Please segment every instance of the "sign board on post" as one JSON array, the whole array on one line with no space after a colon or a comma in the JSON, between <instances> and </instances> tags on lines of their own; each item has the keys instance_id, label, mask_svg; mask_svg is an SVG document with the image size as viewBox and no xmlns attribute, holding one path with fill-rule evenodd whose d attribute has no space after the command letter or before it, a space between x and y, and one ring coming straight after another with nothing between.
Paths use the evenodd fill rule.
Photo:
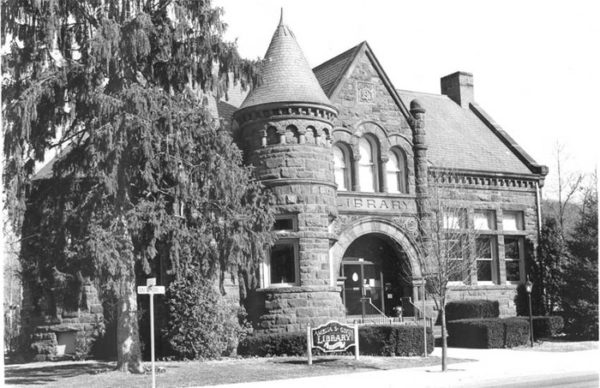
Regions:
<instances>
[{"instance_id":1,"label":"sign board on post","mask_svg":"<svg viewBox=\"0 0 600 388\"><path fill-rule=\"evenodd\" d=\"M153 298L154 294L165 294L165 286L156 286L156 278L147 278L147 286L138 286L138 294L146 294L150 296L150 322L151 328L150 332L151 342L151 356L152 378L152 387L156 388L155 367L154 332L154 313Z\"/></svg>"},{"instance_id":2,"label":"sign board on post","mask_svg":"<svg viewBox=\"0 0 600 388\"><path fill-rule=\"evenodd\" d=\"M325 324L311 330L310 325L307 330L308 364L312 364L312 348L316 348L328 353L333 352L342 352L347 350L354 345L355 349L355 359L359 360L358 325L347 325L334 321L330 321Z\"/></svg>"}]
</instances>

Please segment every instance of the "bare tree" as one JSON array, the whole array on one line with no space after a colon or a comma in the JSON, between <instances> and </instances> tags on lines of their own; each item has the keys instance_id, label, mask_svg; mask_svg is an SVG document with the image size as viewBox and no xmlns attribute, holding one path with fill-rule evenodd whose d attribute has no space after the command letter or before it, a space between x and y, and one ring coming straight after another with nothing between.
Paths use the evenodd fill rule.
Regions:
<instances>
[{"instance_id":1,"label":"bare tree","mask_svg":"<svg viewBox=\"0 0 600 388\"><path fill-rule=\"evenodd\" d=\"M563 167L567 157L564 145L557 141L555 148L557 171L558 211L558 219L564 238L565 224L565 211L569 203L573 200L575 195L581 188L585 175L581 173L575 173L565 174Z\"/></svg>"},{"instance_id":2,"label":"bare tree","mask_svg":"<svg viewBox=\"0 0 600 388\"><path fill-rule=\"evenodd\" d=\"M453 187L457 186L458 178L455 173L445 173L430 177L429 190L430 194L429 205L429 213L421 217L420 222L422 255L419 260L427 294L434 302L436 309L440 312L442 335L442 371L447 371L447 341L446 318L446 305L451 284L469 284L472 272L476 270L477 258L483 253L477 246L478 235L474 229L469 227L466 209L451 201L449 194Z\"/></svg>"}]
</instances>

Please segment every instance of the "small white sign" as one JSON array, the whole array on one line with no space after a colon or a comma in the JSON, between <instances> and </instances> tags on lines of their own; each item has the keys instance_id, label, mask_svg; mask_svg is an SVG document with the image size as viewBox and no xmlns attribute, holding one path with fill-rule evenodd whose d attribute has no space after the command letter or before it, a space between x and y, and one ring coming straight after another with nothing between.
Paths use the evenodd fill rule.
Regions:
<instances>
[{"instance_id":1,"label":"small white sign","mask_svg":"<svg viewBox=\"0 0 600 388\"><path fill-rule=\"evenodd\" d=\"M163 286L138 286L138 294L165 294L165 287Z\"/></svg>"}]
</instances>

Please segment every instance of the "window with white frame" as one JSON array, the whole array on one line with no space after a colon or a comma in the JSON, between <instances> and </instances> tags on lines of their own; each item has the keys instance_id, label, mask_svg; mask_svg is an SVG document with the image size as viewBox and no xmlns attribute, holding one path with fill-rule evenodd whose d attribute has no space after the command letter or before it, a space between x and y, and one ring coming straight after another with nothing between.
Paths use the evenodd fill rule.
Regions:
<instances>
[{"instance_id":1,"label":"window with white frame","mask_svg":"<svg viewBox=\"0 0 600 388\"><path fill-rule=\"evenodd\" d=\"M268 262L265 269L266 274L265 281L269 282L265 286L275 287L280 286L289 286L296 285L298 280L298 272L297 259L298 246L296 241L292 240L279 240L271 249Z\"/></svg>"},{"instance_id":2,"label":"window with white frame","mask_svg":"<svg viewBox=\"0 0 600 388\"><path fill-rule=\"evenodd\" d=\"M377 158L376 145L374 141L367 137L362 137L359 141L359 151L360 155L358 176L360 188L361 191L366 192L377 192L377 168L376 164Z\"/></svg>"},{"instance_id":3,"label":"window with white frame","mask_svg":"<svg viewBox=\"0 0 600 388\"><path fill-rule=\"evenodd\" d=\"M348 149L343 145L337 144L333 147L334 163L334 176L335 182L339 191L346 191L350 190L351 182L351 176L350 172L351 170L351 166Z\"/></svg>"},{"instance_id":4,"label":"window with white frame","mask_svg":"<svg viewBox=\"0 0 600 388\"><path fill-rule=\"evenodd\" d=\"M503 211L503 218L502 220L503 230L508 231L517 231L524 230L523 219L523 212L519 211Z\"/></svg>"},{"instance_id":5,"label":"window with white frame","mask_svg":"<svg viewBox=\"0 0 600 388\"><path fill-rule=\"evenodd\" d=\"M467 278L468 272L465 266L463 244L463 240L459 236L447 235L444 241L444 249L447 260L448 278L449 284L462 284Z\"/></svg>"},{"instance_id":6,"label":"window with white frame","mask_svg":"<svg viewBox=\"0 0 600 388\"><path fill-rule=\"evenodd\" d=\"M442 215L443 219L442 220L444 229L462 229L466 228L466 213L465 209L445 209Z\"/></svg>"},{"instance_id":7,"label":"window with white frame","mask_svg":"<svg viewBox=\"0 0 600 388\"><path fill-rule=\"evenodd\" d=\"M521 282L521 267L524 262L524 243L522 237L514 236L505 236L504 239L506 275L506 282Z\"/></svg>"},{"instance_id":8,"label":"window with white frame","mask_svg":"<svg viewBox=\"0 0 600 388\"><path fill-rule=\"evenodd\" d=\"M408 193L407 177L406 158L404 152L396 146L390 150L386 164L386 172L388 192L393 193Z\"/></svg>"},{"instance_id":9,"label":"window with white frame","mask_svg":"<svg viewBox=\"0 0 600 388\"><path fill-rule=\"evenodd\" d=\"M477 282L485 284L486 283L493 284L496 277L496 270L495 266L496 258L496 250L495 237L489 236L480 236L476 238L476 270Z\"/></svg>"},{"instance_id":10,"label":"window with white frame","mask_svg":"<svg viewBox=\"0 0 600 388\"><path fill-rule=\"evenodd\" d=\"M495 211L491 210L474 210L474 216L473 220L474 224L474 229L479 230L496 230Z\"/></svg>"}]
</instances>

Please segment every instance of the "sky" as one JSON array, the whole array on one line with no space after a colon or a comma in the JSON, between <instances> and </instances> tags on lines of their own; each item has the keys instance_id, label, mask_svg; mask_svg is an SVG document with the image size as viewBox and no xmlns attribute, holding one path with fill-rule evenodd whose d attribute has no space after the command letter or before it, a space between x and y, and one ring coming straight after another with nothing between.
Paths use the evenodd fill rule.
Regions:
<instances>
[{"instance_id":1,"label":"sky","mask_svg":"<svg viewBox=\"0 0 600 388\"><path fill-rule=\"evenodd\" d=\"M598 163L597 150L600 145L600 125L596 119L600 110L600 21L600 2L576 0L569 1L505 0L499 1L451 0L388 1L382 0L214 0L214 4L225 9L223 19L229 26L224 38L237 41L240 54L244 57L254 59L263 57L279 20L280 11L283 6L285 22L293 31L312 68L366 39L396 88L440 94L440 77L460 70L473 73L475 99L537 162L550 168L543 195L550 198L556 196L556 144L564 147L562 168L567 174L593 171Z\"/></svg>"}]
</instances>

